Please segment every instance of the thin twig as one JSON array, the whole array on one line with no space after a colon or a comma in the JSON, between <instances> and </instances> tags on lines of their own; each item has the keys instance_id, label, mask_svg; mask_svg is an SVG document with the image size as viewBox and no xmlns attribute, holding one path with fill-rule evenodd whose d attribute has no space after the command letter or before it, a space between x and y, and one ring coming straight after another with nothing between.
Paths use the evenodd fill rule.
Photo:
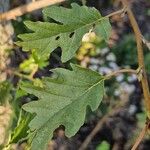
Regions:
<instances>
[{"instance_id":1,"label":"thin twig","mask_svg":"<svg viewBox=\"0 0 150 150\"><path fill-rule=\"evenodd\" d=\"M40 9L44 7L46 7L50 5L52 5L58 3L64 2L66 0L40 0L38 1L32 2L28 4L18 7L7 12L0 14L0 21L4 21L14 19L16 19L16 17L20 16L27 13L31 12L35 10Z\"/></svg>"},{"instance_id":2,"label":"thin twig","mask_svg":"<svg viewBox=\"0 0 150 150\"><path fill-rule=\"evenodd\" d=\"M131 150L136 150L139 145L142 141L146 134L149 128L149 122L147 122L142 130L139 135L137 139L136 140L136 141Z\"/></svg>"},{"instance_id":3,"label":"thin twig","mask_svg":"<svg viewBox=\"0 0 150 150\"><path fill-rule=\"evenodd\" d=\"M85 150L89 144L98 132L102 127L104 123L105 123L109 116L109 114L105 114L107 115L103 116L103 118L99 120L95 127L94 128L91 132L86 138L80 147L79 150Z\"/></svg>"},{"instance_id":4,"label":"thin twig","mask_svg":"<svg viewBox=\"0 0 150 150\"><path fill-rule=\"evenodd\" d=\"M27 13L31 12L35 10L40 9L44 7L58 3L64 2L66 0L39 0L41 1L36 1L29 4L18 7L7 12L0 14L0 21L4 21L14 19L16 19L16 17L21 16ZM99 19L98 21L103 20L103 19L113 17L111 16L122 14L126 12L127 7L126 7L122 8L122 9L109 14L110 15L107 15Z\"/></svg>"},{"instance_id":5,"label":"thin twig","mask_svg":"<svg viewBox=\"0 0 150 150\"><path fill-rule=\"evenodd\" d=\"M126 12L127 10L127 6L126 6L121 9L117 11L111 13L106 16L105 17L109 18L115 15L121 14Z\"/></svg>"},{"instance_id":6,"label":"thin twig","mask_svg":"<svg viewBox=\"0 0 150 150\"><path fill-rule=\"evenodd\" d=\"M33 81L35 80L31 77L29 76L31 75L26 75L16 71L14 71L11 73L21 78L27 79L28 80Z\"/></svg>"},{"instance_id":7,"label":"thin twig","mask_svg":"<svg viewBox=\"0 0 150 150\"><path fill-rule=\"evenodd\" d=\"M148 118L150 118L150 94L149 87L147 79L147 76L145 68L144 59L143 49L142 45L141 32L138 25L133 13L131 9L128 6L127 12L128 16L134 32L136 40L137 46L138 60L139 68L141 68L143 73L143 77L141 79L142 87L144 95L145 105ZM147 124L141 132L139 137L137 138L135 143L132 149L133 150L135 150L138 146L144 137L147 132L149 124L148 126ZM126 1L128 0L121 0L122 3L124 7L129 5L130 4Z\"/></svg>"},{"instance_id":8,"label":"thin twig","mask_svg":"<svg viewBox=\"0 0 150 150\"><path fill-rule=\"evenodd\" d=\"M86 138L83 142L79 149L79 150L83 150L87 149L87 147L92 140L95 136L100 130L109 117L114 115L117 114L121 109L122 111L122 107L127 103L128 99L126 100L120 101L115 107L110 110L112 111L110 111L101 118L98 122L94 128L91 132Z\"/></svg>"},{"instance_id":9,"label":"thin twig","mask_svg":"<svg viewBox=\"0 0 150 150\"><path fill-rule=\"evenodd\" d=\"M141 80L143 92L144 93L145 105L148 117L150 117L150 95L148 83L147 79L147 75L145 70L144 59L143 49L142 45L141 32L138 26L137 22L131 9L128 7L127 12L129 19L131 23L132 27L133 28L136 40L137 46L138 59L139 67L142 68L143 74L143 76ZM129 2L128 4L127 0L122 0L122 3L124 7L128 6L129 6Z\"/></svg>"},{"instance_id":10,"label":"thin twig","mask_svg":"<svg viewBox=\"0 0 150 150\"><path fill-rule=\"evenodd\" d=\"M120 69L122 70L118 70L106 75L105 78L106 79L110 79L112 77L117 75L121 73L128 73L137 74L137 70L131 69Z\"/></svg>"}]
</instances>

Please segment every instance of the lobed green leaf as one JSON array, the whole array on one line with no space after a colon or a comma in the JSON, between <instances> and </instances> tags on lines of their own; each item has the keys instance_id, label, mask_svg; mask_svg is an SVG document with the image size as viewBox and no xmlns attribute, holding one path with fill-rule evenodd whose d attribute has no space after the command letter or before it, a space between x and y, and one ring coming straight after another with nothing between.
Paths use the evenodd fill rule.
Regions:
<instances>
[{"instance_id":1,"label":"lobed green leaf","mask_svg":"<svg viewBox=\"0 0 150 150\"><path fill-rule=\"evenodd\" d=\"M34 32L32 33L19 35L19 37L22 41L17 42L17 45L22 46L24 50L29 50L36 49L40 56L47 57L48 57L51 52L58 47L61 47L62 51L62 61L65 62L72 58L79 47L80 46L83 35L87 33L91 29L96 32L97 35L103 37L107 41L110 35L111 27L108 18L102 17L98 10L94 8L89 8L85 6L80 6L74 3L73 3L71 9L66 8L62 7L54 6L44 9L43 14L48 17L51 18L56 21L56 23L44 22L39 22L41 21L36 22L26 21L25 23L28 28Z\"/></svg>"},{"instance_id":2,"label":"lobed green leaf","mask_svg":"<svg viewBox=\"0 0 150 150\"><path fill-rule=\"evenodd\" d=\"M43 79L43 83L44 87L42 88L34 86L30 84L24 84L21 88L27 92L33 94L39 98L38 102L37 100L24 105L23 109L31 113L36 113L36 115L29 125L31 130L35 133L35 136L32 143L32 150L42 150L46 149L46 145L53 135L53 131L60 125L65 125L65 132L68 137L75 135L75 134L83 124L85 119L87 105L92 109L92 111L96 110L102 100L104 92L104 77L99 74L93 71L74 65L72 65L72 71L60 68L54 70L55 75L56 74L55 78L49 78Z\"/></svg>"}]
</instances>

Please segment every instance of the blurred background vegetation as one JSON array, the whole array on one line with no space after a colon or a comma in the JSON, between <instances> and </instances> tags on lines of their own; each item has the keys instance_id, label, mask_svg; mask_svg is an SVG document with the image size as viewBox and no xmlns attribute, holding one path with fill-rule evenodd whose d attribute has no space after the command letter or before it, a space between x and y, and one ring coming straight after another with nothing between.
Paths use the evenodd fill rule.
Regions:
<instances>
[{"instance_id":1,"label":"blurred background vegetation","mask_svg":"<svg viewBox=\"0 0 150 150\"><path fill-rule=\"evenodd\" d=\"M131 68L135 69L138 67L137 60L136 45L132 30L127 16L113 16L110 21L112 25L112 36L106 44L102 38L91 35L88 41L83 41L81 46L77 52L76 57L73 58L68 62L62 63L60 59L61 55L61 49L56 49L51 55L48 60L43 58L37 54L35 49L31 52L24 52L12 42L19 40L17 36L19 34L30 32L25 26L23 22L26 20L39 21L49 21L43 16L40 9L31 13L22 16L10 22L4 23L0 23L0 141L1 149L9 143L7 149L18 150L22 150L27 149L28 145L27 136L28 129L28 124L33 116L21 110L21 106L33 99L33 95L29 95L20 89L19 88L20 81L27 82L27 76L34 73L34 84L42 87L40 79L44 76L51 76L51 72L50 69L58 67L70 68L70 62L80 64L81 66L89 68L102 74L107 74L121 68ZM104 99L97 111L93 113L88 109L85 123L77 134L73 137L69 139L65 136L64 127L60 126L54 133L54 137L49 143L48 150L77 150L92 131L96 127L97 123L102 122L96 135L92 138L91 142L87 145L87 149L92 150L126 150L130 149L134 141L144 125L145 117L141 87L135 75L121 74L105 83L106 87ZM144 37L148 40L150 39L150 0L132 0L132 8ZM68 0L67 2L60 4L68 8L73 1L81 5L84 4L91 7L95 7L100 11L103 16L121 8L119 0ZM6 11L30 2L32 0L0 0L0 12ZM143 44L145 56L146 69L150 81L150 50ZM138 148L140 150L150 150L150 142L148 134ZM11 74L13 70L16 74Z\"/></svg>"}]
</instances>

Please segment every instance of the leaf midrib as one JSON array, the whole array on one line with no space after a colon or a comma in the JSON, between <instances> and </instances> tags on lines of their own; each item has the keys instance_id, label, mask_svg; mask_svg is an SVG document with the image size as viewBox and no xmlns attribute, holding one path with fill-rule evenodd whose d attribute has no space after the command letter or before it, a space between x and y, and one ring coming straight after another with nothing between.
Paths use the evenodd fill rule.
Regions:
<instances>
[{"instance_id":1,"label":"leaf midrib","mask_svg":"<svg viewBox=\"0 0 150 150\"><path fill-rule=\"evenodd\" d=\"M71 31L64 31L63 33L63 31L57 34L53 35L49 37L48 35L45 37L43 37L43 36L35 40L32 41L44 40L58 36L61 36L61 34L68 34L72 33L72 32L86 27L91 26L94 24L97 24L101 21L107 18L108 17L102 17L94 21L87 24L84 24L80 26L81 25L77 26L76 24L75 28L71 29L69 30ZM39 35L40 35L40 32L33 32L36 33ZM28 40L24 41L27 42L28 42ZM59 26L63 26L65 25L61 25ZM31 32L30 34L32 34Z\"/></svg>"}]
</instances>

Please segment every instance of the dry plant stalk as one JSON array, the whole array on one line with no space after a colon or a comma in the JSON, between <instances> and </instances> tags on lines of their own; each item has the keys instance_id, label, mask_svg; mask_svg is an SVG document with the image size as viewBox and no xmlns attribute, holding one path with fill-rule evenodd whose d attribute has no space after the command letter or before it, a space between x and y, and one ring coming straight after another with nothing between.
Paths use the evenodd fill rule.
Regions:
<instances>
[{"instance_id":1,"label":"dry plant stalk","mask_svg":"<svg viewBox=\"0 0 150 150\"><path fill-rule=\"evenodd\" d=\"M142 87L144 95L146 109L149 117L150 113L150 94L149 89L146 72L144 62L144 57L142 44L142 40L141 35L142 35L135 18L133 13L129 7L129 3L125 0L122 0L122 3L125 9L125 11L127 11L128 16L131 23L132 27L134 31L135 36L137 45L138 58L139 68L141 68L142 72L142 77L141 79ZM90 142L100 129L103 124L107 119L109 116L109 114L113 114L115 112L111 112L106 115L100 120L92 131L89 135L85 140L82 145L81 144L80 150L85 150ZM148 121L145 126L141 132L134 145L132 148L132 150L136 150L138 146L141 142L148 130L150 122ZM134 73L138 75L138 71L137 73L136 71L131 69L132 70L122 69L124 70L117 71L105 77L108 78L108 79L115 75L119 74L121 72Z\"/></svg>"},{"instance_id":2,"label":"dry plant stalk","mask_svg":"<svg viewBox=\"0 0 150 150\"><path fill-rule=\"evenodd\" d=\"M20 16L27 13L31 12L35 10L40 9L44 7L58 3L60 3L66 0L38 0L40 1L36 1L22 6L16 8L4 13L0 14L0 21L15 19L16 19L16 17Z\"/></svg>"},{"instance_id":3,"label":"dry plant stalk","mask_svg":"<svg viewBox=\"0 0 150 150\"><path fill-rule=\"evenodd\" d=\"M147 76L145 68L144 59L143 49L142 45L141 32L138 25L134 15L131 9L128 7L127 12L130 22L134 32L137 45L138 60L139 68L141 68L143 73L143 75L141 79L142 87L144 95L144 99L147 115L149 119L150 117L150 94L149 87L147 79ZM140 135L137 139L132 149L133 150L135 150L141 142L147 132L148 128L147 125L146 125L143 130L142 130ZM123 0L121 1L124 7L126 6L129 6L129 2L127 0Z\"/></svg>"},{"instance_id":4,"label":"dry plant stalk","mask_svg":"<svg viewBox=\"0 0 150 150\"><path fill-rule=\"evenodd\" d=\"M129 19L135 35L137 46L138 58L139 68L141 68L143 73L143 76L141 80L143 91L144 95L145 103L146 110L149 116L150 116L150 95L148 83L147 78L144 62L144 58L143 49L142 45L141 32L138 26L137 22L131 9L128 7L127 12ZM122 0L122 3L125 8L125 6L129 6L129 2L128 4L127 0Z\"/></svg>"},{"instance_id":5,"label":"dry plant stalk","mask_svg":"<svg viewBox=\"0 0 150 150\"><path fill-rule=\"evenodd\" d=\"M150 124L148 123L150 123L148 119L148 122L147 122L142 130L139 135L137 139L136 140L136 141L131 150L136 150L137 148L141 142L141 141L145 136L148 131L149 127Z\"/></svg>"},{"instance_id":6,"label":"dry plant stalk","mask_svg":"<svg viewBox=\"0 0 150 150\"><path fill-rule=\"evenodd\" d=\"M125 92L123 92L121 97L120 98L120 102L115 106L113 107L115 108L111 108L111 110L105 115L100 119L94 128L86 138L83 142L79 149L80 150L86 150L87 148L87 147L92 140L99 131L100 131L104 124L105 123L108 121L109 117L113 116L121 111L123 106L126 106L124 105L128 102L129 98L129 94Z\"/></svg>"}]
</instances>

